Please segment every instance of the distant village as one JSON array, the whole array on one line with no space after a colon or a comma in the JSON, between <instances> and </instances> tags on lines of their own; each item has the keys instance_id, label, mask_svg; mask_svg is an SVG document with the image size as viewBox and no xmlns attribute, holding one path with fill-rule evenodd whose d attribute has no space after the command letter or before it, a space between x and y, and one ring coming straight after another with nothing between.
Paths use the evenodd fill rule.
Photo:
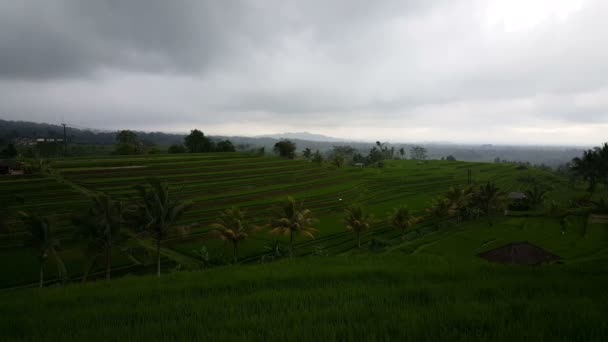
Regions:
<instances>
[{"instance_id":1,"label":"distant village","mask_svg":"<svg viewBox=\"0 0 608 342\"><path fill-rule=\"evenodd\" d=\"M64 144L64 139L60 138L37 138L20 137L12 139L12 142L7 149L3 150L0 156L0 175L8 176L15 175L13 176L28 174L28 168L26 164L21 161L15 159L17 153L17 149L22 150L26 150L42 152L48 155L57 155L61 151Z\"/></svg>"},{"instance_id":2,"label":"distant village","mask_svg":"<svg viewBox=\"0 0 608 342\"><path fill-rule=\"evenodd\" d=\"M31 138L21 137L19 138L14 138L13 142L15 146L36 146L37 144L46 143L63 143L63 139L61 138Z\"/></svg>"}]
</instances>

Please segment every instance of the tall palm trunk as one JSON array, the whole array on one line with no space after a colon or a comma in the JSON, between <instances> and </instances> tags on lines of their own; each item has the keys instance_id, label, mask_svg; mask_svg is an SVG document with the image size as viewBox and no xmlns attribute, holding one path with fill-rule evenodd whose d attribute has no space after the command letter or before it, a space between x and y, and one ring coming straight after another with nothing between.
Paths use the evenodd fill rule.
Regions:
<instances>
[{"instance_id":1,"label":"tall palm trunk","mask_svg":"<svg viewBox=\"0 0 608 342\"><path fill-rule=\"evenodd\" d=\"M112 244L110 243L109 242L106 248L106 280L110 280L111 278L111 262Z\"/></svg>"},{"instance_id":2,"label":"tall palm trunk","mask_svg":"<svg viewBox=\"0 0 608 342\"><path fill-rule=\"evenodd\" d=\"M161 264L160 249L161 241L160 237L158 237L156 243L157 241L157 276L160 277L161 273Z\"/></svg>"},{"instance_id":3,"label":"tall palm trunk","mask_svg":"<svg viewBox=\"0 0 608 342\"><path fill-rule=\"evenodd\" d=\"M43 287L44 279L44 263L42 262L40 263L39 278L39 287L41 288Z\"/></svg>"},{"instance_id":4,"label":"tall palm trunk","mask_svg":"<svg viewBox=\"0 0 608 342\"><path fill-rule=\"evenodd\" d=\"M362 233L358 232L357 233L357 242L358 248L361 248L360 234Z\"/></svg>"},{"instance_id":5,"label":"tall palm trunk","mask_svg":"<svg viewBox=\"0 0 608 342\"><path fill-rule=\"evenodd\" d=\"M289 246L290 246L289 248L290 258L294 257L293 256L293 231L291 231L290 234L290 242Z\"/></svg>"},{"instance_id":6,"label":"tall palm trunk","mask_svg":"<svg viewBox=\"0 0 608 342\"><path fill-rule=\"evenodd\" d=\"M238 261L237 252L238 247L238 243L236 242L237 241L233 242L233 258L235 265Z\"/></svg>"},{"instance_id":7,"label":"tall palm trunk","mask_svg":"<svg viewBox=\"0 0 608 342\"><path fill-rule=\"evenodd\" d=\"M108 239L106 247L106 280L110 280L111 276L111 263L112 243L112 238L111 227L108 226L107 225L106 228L108 232Z\"/></svg>"},{"instance_id":8,"label":"tall palm trunk","mask_svg":"<svg viewBox=\"0 0 608 342\"><path fill-rule=\"evenodd\" d=\"M85 264L85 267L83 275L81 281L82 283L86 283L91 268L93 267L94 261L90 261L92 262L87 262L87 264Z\"/></svg>"}]
</instances>

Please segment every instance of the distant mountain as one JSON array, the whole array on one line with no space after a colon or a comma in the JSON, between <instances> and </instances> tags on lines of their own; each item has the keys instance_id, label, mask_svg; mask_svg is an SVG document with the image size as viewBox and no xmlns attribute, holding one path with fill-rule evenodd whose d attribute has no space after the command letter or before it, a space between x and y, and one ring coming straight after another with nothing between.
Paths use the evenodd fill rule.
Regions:
<instances>
[{"instance_id":1,"label":"distant mountain","mask_svg":"<svg viewBox=\"0 0 608 342\"><path fill-rule=\"evenodd\" d=\"M319 134L315 134L307 132L289 132L285 133L281 133L264 135L256 136L263 138L286 139L293 139L310 141L325 142L342 142L347 141L344 139L336 138L323 135Z\"/></svg>"}]
</instances>

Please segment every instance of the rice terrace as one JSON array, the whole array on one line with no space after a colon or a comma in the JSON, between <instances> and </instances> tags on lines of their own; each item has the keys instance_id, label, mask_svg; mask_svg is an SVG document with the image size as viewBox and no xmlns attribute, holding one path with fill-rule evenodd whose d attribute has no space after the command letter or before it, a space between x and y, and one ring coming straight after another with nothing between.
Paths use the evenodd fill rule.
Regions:
<instances>
[{"instance_id":1,"label":"rice terrace","mask_svg":"<svg viewBox=\"0 0 608 342\"><path fill-rule=\"evenodd\" d=\"M38 339L109 339L119 335L132 339L181 338L242 339L359 339L467 340L472 339L508 340L512 339L599 340L605 333L608 225L589 218L601 208L594 205L605 191L603 183L590 195L587 182L572 180L558 173L514 163L476 163L447 160L386 160L364 167L300 157L294 159L251 152L218 152L53 158L28 164L35 171L0 178L5 227L1 236L0 263L4 271L1 283L3 340ZM170 220L171 210L181 206L183 212L161 232L148 227L158 225L153 206L143 204L151 193L164 205L161 220ZM541 264L537 266L504 265L483 260L479 255L497 253L496 260L513 259L513 251L533 255L522 264ZM52 241L32 241L32 225L52 229ZM505 195L523 192L527 209L511 208L523 204ZM111 229L103 234L90 233L100 222ZM124 312L99 321L99 312Z\"/></svg>"},{"instance_id":2,"label":"rice terrace","mask_svg":"<svg viewBox=\"0 0 608 342\"><path fill-rule=\"evenodd\" d=\"M608 33L608 0L357 1L347 0L1 0L0 13L0 342L25 341L429 341L537 342L608 341Z\"/></svg>"}]
</instances>

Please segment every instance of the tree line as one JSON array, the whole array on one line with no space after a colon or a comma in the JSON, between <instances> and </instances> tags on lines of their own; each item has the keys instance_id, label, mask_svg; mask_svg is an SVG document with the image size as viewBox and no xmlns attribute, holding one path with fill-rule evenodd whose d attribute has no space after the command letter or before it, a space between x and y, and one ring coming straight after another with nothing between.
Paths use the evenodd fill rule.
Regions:
<instances>
[{"instance_id":1,"label":"tree line","mask_svg":"<svg viewBox=\"0 0 608 342\"><path fill-rule=\"evenodd\" d=\"M171 144L166 152L171 153L187 153L230 152L235 152L236 148L231 141L227 139L215 141L207 136L200 130L194 128L183 140L183 144ZM154 146L147 146L144 142L140 141L136 132L129 130L121 130L116 135L116 147L114 153L120 155L129 155L145 153L158 153L161 151Z\"/></svg>"},{"instance_id":2,"label":"tree line","mask_svg":"<svg viewBox=\"0 0 608 342\"><path fill-rule=\"evenodd\" d=\"M603 185L608 191L608 143L604 143L603 145L584 151L582 156L574 158L570 164L570 170L572 175L587 182L588 186L588 191L593 194L599 185Z\"/></svg>"},{"instance_id":3,"label":"tree line","mask_svg":"<svg viewBox=\"0 0 608 342\"><path fill-rule=\"evenodd\" d=\"M324 155L318 150L314 152L308 147L302 150L301 154L303 158L309 161L317 163L328 162L337 167L341 167L345 165L359 165L383 167L385 160L402 159L406 159L406 150L402 147L398 150L388 144L377 141L365 156L356 149L348 145L338 146L334 146L328 154ZM274 144L273 152L280 157L291 159L295 159L297 155L297 147L295 143L288 139L284 139ZM421 146L415 145L410 148L410 159L415 160L424 161L427 157L427 149ZM456 160L451 155L451 160Z\"/></svg>"}]
</instances>

